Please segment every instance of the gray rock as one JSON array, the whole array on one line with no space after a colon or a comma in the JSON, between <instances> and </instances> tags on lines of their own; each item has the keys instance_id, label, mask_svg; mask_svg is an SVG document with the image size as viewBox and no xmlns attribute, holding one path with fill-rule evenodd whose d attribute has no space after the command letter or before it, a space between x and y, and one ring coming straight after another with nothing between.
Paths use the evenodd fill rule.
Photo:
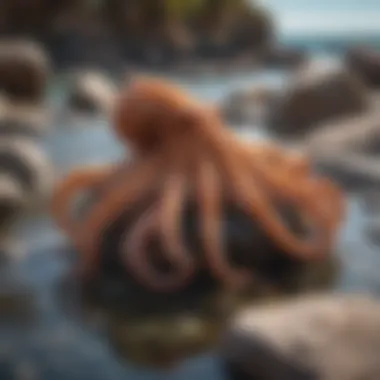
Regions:
<instances>
[{"instance_id":1,"label":"gray rock","mask_svg":"<svg viewBox=\"0 0 380 380\"><path fill-rule=\"evenodd\" d=\"M333 64L312 63L302 67L294 73L289 83L272 103L268 113L267 124L270 130L277 135L291 137L301 137L306 135L316 128L323 122L346 116L354 115L366 110L369 105L369 98L365 86L355 75L339 65Z\"/></svg>"},{"instance_id":2,"label":"gray rock","mask_svg":"<svg viewBox=\"0 0 380 380\"><path fill-rule=\"evenodd\" d=\"M355 46L347 51L345 59L347 66L360 76L366 83L368 85L372 87L380 87L380 50L375 49L369 46Z\"/></svg>"},{"instance_id":3,"label":"gray rock","mask_svg":"<svg viewBox=\"0 0 380 380\"><path fill-rule=\"evenodd\" d=\"M307 140L304 149L316 167L324 173L337 179L346 186L351 187L364 187L376 185L380 182L380 173L378 164L380 159L380 113L374 105L370 111L358 115L354 117L346 117L327 123L320 124Z\"/></svg>"},{"instance_id":4,"label":"gray rock","mask_svg":"<svg viewBox=\"0 0 380 380\"><path fill-rule=\"evenodd\" d=\"M19 39L4 39L0 41L0 90L13 101L31 103L39 103L43 100L50 70L50 62L44 50L36 43L31 41Z\"/></svg>"},{"instance_id":5,"label":"gray rock","mask_svg":"<svg viewBox=\"0 0 380 380\"><path fill-rule=\"evenodd\" d=\"M34 141L26 137L3 136L0 140L0 164L2 169L1 173L0 192L0 205L3 204L5 211L4 222L14 215L14 211L38 210L45 202L50 192L53 178L53 173L51 163L42 148ZM14 205L14 207L9 208L9 205ZM8 201L12 199L11 203Z\"/></svg>"},{"instance_id":6,"label":"gray rock","mask_svg":"<svg viewBox=\"0 0 380 380\"><path fill-rule=\"evenodd\" d=\"M378 360L380 353L380 302L364 295L316 295L308 298L304 297L286 302L249 309L241 313L233 322L222 340L221 353L227 367L235 379L272 379L281 380L285 379L351 380L365 379L374 380L380 378L380 364Z\"/></svg>"},{"instance_id":7,"label":"gray rock","mask_svg":"<svg viewBox=\"0 0 380 380\"><path fill-rule=\"evenodd\" d=\"M86 71L73 73L67 101L67 105L72 111L89 114L95 114L99 113L108 114L111 110L116 92L116 88L113 84L105 75L100 72L92 71Z\"/></svg>"},{"instance_id":8,"label":"gray rock","mask_svg":"<svg viewBox=\"0 0 380 380\"><path fill-rule=\"evenodd\" d=\"M26 136L38 138L45 134L49 129L51 117L47 108L41 104L25 104L13 101L4 97L0 97L0 137L2 138L6 136Z\"/></svg>"}]
</instances>

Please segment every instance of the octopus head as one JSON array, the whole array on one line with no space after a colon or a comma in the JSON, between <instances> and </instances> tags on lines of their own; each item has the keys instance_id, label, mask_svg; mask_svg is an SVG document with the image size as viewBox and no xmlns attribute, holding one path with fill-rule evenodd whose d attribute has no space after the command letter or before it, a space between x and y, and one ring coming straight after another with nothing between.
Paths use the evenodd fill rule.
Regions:
<instances>
[{"instance_id":1,"label":"octopus head","mask_svg":"<svg viewBox=\"0 0 380 380\"><path fill-rule=\"evenodd\" d=\"M169 141L174 141L179 137L200 131L208 124L209 116L217 114L198 102L178 87L161 79L142 77L137 77L119 94L115 107L114 122L116 133L121 140L130 144L138 150L147 151L160 147Z\"/></svg>"}]
</instances>

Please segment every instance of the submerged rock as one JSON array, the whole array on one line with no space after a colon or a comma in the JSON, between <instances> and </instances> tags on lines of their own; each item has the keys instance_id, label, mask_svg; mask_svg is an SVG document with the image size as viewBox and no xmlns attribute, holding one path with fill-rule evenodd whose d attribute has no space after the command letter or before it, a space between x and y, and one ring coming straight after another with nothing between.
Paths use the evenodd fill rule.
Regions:
<instances>
[{"instance_id":1,"label":"submerged rock","mask_svg":"<svg viewBox=\"0 0 380 380\"><path fill-rule=\"evenodd\" d=\"M31 41L18 39L4 39L0 41L0 91L13 101L24 103L33 104L40 103L44 98L48 77L50 73L50 65L49 60L43 49L36 43Z\"/></svg>"},{"instance_id":2,"label":"submerged rock","mask_svg":"<svg viewBox=\"0 0 380 380\"><path fill-rule=\"evenodd\" d=\"M274 91L266 87L254 87L247 90L242 90L234 92L225 98L220 106L223 117L229 122L235 124L246 124L257 125L265 118L265 114L269 106L269 104L275 96Z\"/></svg>"},{"instance_id":3,"label":"submerged rock","mask_svg":"<svg viewBox=\"0 0 380 380\"><path fill-rule=\"evenodd\" d=\"M110 80L103 73L92 71L76 72L72 77L67 100L67 105L72 111L91 114L102 113L107 114L111 111L116 93L116 88Z\"/></svg>"},{"instance_id":4,"label":"submerged rock","mask_svg":"<svg viewBox=\"0 0 380 380\"><path fill-rule=\"evenodd\" d=\"M380 365L378 359L380 352L380 301L367 296L353 295L318 295L311 297L305 297L282 303L251 308L240 314L231 324L222 341L221 353L232 379L301 380L311 379L337 380L376 379L380 377Z\"/></svg>"},{"instance_id":5,"label":"submerged rock","mask_svg":"<svg viewBox=\"0 0 380 380\"><path fill-rule=\"evenodd\" d=\"M276 134L289 137L303 137L323 122L338 118L357 114L366 110L369 105L368 95L364 85L356 76L338 65L309 64L297 71L291 79L289 84L270 106L267 123L270 130Z\"/></svg>"},{"instance_id":6,"label":"submerged rock","mask_svg":"<svg viewBox=\"0 0 380 380\"><path fill-rule=\"evenodd\" d=\"M371 87L380 88L380 51L372 47L368 46L354 46L348 50L345 59L347 66L361 78L365 83Z\"/></svg>"}]
</instances>

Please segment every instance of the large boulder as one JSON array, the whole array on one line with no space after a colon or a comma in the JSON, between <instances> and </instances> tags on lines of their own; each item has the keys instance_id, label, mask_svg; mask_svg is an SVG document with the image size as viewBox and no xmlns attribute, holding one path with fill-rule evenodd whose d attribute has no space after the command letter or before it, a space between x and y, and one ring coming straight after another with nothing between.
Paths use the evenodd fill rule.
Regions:
<instances>
[{"instance_id":1,"label":"large boulder","mask_svg":"<svg viewBox=\"0 0 380 380\"><path fill-rule=\"evenodd\" d=\"M31 41L15 39L0 40L0 91L13 101L28 103L40 103L44 98L50 67L49 59L42 48L36 43Z\"/></svg>"},{"instance_id":2,"label":"large boulder","mask_svg":"<svg viewBox=\"0 0 380 380\"><path fill-rule=\"evenodd\" d=\"M320 123L345 116L353 115L363 111L368 107L368 96L365 87L358 78L340 65L329 63L315 63L306 65L295 72L290 81L272 104L267 120L269 129L276 134L291 137L298 137L303 136L313 130Z\"/></svg>"},{"instance_id":3,"label":"large boulder","mask_svg":"<svg viewBox=\"0 0 380 380\"><path fill-rule=\"evenodd\" d=\"M305 297L279 304L274 304L246 310L233 321L222 341L221 352L232 379L301 380L317 379L326 380L346 380L369 379L374 380L380 378L380 363L378 359L380 355L380 302L370 297L357 295L317 295L309 298Z\"/></svg>"},{"instance_id":4,"label":"large boulder","mask_svg":"<svg viewBox=\"0 0 380 380\"><path fill-rule=\"evenodd\" d=\"M71 110L75 112L89 114L109 114L111 111L116 93L116 88L112 82L108 79L106 75L97 71L90 70L86 71L79 71L72 74L69 87L69 91L67 99L67 107Z\"/></svg>"},{"instance_id":5,"label":"large boulder","mask_svg":"<svg viewBox=\"0 0 380 380\"><path fill-rule=\"evenodd\" d=\"M380 50L367 46L355 46L348 50L346 54L345 60L348 67L365 81L366 84L372 87L380 87Z\"/></svg>"}]
</instances>

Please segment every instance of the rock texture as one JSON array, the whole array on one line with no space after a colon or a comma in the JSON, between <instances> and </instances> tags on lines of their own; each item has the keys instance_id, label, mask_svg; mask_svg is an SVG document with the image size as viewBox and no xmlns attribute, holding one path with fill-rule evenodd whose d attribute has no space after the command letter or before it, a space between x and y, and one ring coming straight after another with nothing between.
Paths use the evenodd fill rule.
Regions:
<instances>
[{"instance_id":1,"label":"rock texture","mask_svg":"<svg viewBox=\"0 0 380 380\"><path fill-rule=\"evenodd\" d=\"M270 130L279 135L291 137L301 137L307 134L319 124L330 120L363 112L368 106L368 95L364 85L356 76L338 65L316 63L307 65L296 71L290 80L289 84L272 104L267 120Z\"/></svg>"},{"instance_id":2,"label":"rock texture","mask_svg":"<svg viewBox=\"0 0 380 380\"><path fill-rule=\"evenodd\" d=\"M349 68L364 80L367 85L378 88L380 87L380 50L378 50L369 46L355 46L347 51L345 59L347 64Z\"/></svg>"},{"instance_id":3,"label":"rock texture","mask_svg":"<svg viewBox=\"0 0 380 380\"><path fill-rule=\"evenodd\" d=\"M31 41L19 39L0 40L0 91L11 100L20 103L36 104L41 102L44 98L46 86L50 69L48 57L42 47L36 43Z\"/></svg>"},{"instance_id":4,"label":"rock texture","mask_svg":"<svg viewBox=\"0 0 380 380\"><path fill-rule=\"evenodd\" d=\"M93 114L110 114L116 94L116 88L112 82L108 79L106 75L100 72L92 71L79 71L72 75L67 102L67 107L73 111L82 113Z\"/></svg>"},{"instance_id":5,"label":"rock texture","mask_svg":"<svg viewBox=\"0 0 380 380\"><path fill-rule=\"evenodd\" d=\"M371 110L354 117L347 117L327 123L323 123L317 127L315 132L310 135L304 147L306 152L313 162L325 175L332 176L346 187L352 189L362 189L369 186L377 186L380 182L380 173L378 164L380 157L380 113L375 104Z\"/></svg>"},{"instance_id":6,"label":"rock texture","mask_svg":"<svg viewBox=\"0 0 380 380\"><path fill-rule=\"evenodd\" d=\"M357 295L340 295L318 295L308 298L301 298L283 303L248 309L233 321L223 340L221 352L233 379L300 380L354 380L363 379L374 380L380 378L380 364L378 360L380 353L380 302L370 297Z\"/></svg>"}]
</instances>

